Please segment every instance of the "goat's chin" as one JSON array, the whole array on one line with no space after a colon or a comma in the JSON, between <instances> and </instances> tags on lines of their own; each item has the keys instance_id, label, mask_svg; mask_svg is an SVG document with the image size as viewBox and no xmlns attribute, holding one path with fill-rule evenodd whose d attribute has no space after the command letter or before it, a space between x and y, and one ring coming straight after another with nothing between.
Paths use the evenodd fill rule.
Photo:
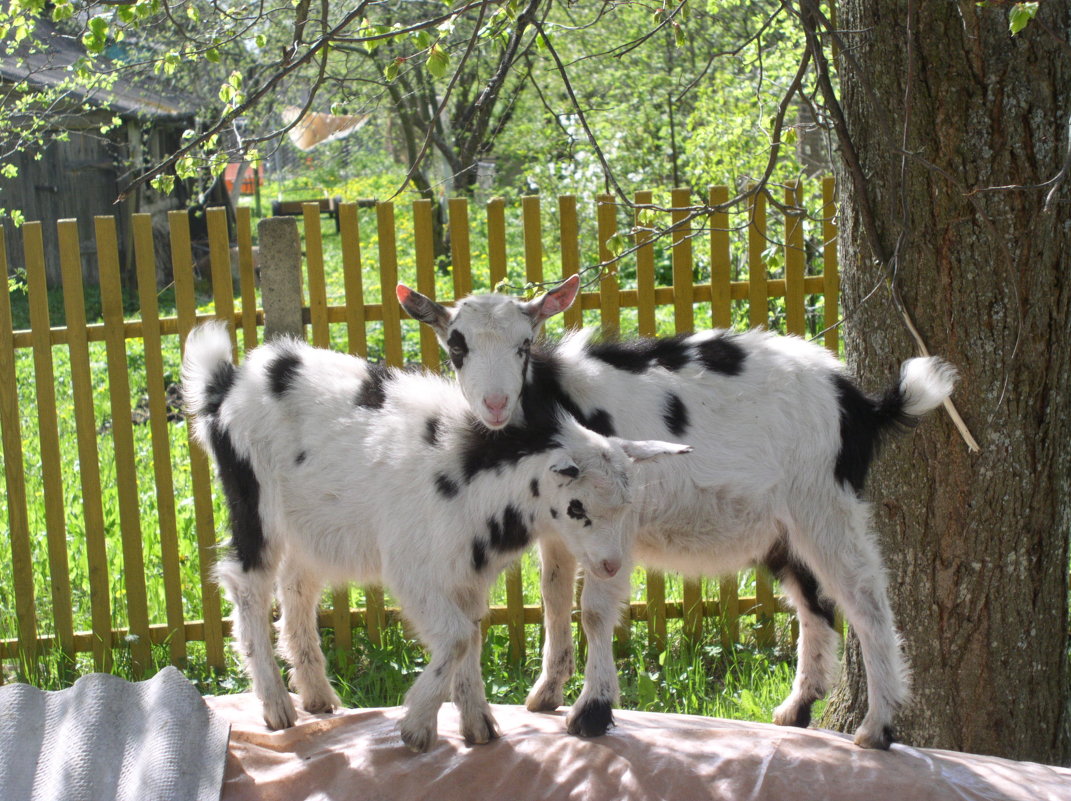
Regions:
<instances>
[{"instance_id":1,"label":"goat's chin","mask_svg":"<svg viewBox=\"0 0 1071 801\"><path fill-rule=\"evenodd\" d=\"M508 415L500 418L495 417L491 417L485 414L480 414L480 422L487 428L493 431L506 427L509 422L510 418Z\"/></svg>"},{"instance_id":2,"label":"goat's chin","mask_svg":"<svg viewBox=\"0 0 1071 801\"><path fill-rule=\"evenodd\" d=\"M596 565L588 561L585 565L585 574L593 577L601 581L605 581L613 577L617 573L611 574L600 564Z\"/></svg>"}]
</instances>

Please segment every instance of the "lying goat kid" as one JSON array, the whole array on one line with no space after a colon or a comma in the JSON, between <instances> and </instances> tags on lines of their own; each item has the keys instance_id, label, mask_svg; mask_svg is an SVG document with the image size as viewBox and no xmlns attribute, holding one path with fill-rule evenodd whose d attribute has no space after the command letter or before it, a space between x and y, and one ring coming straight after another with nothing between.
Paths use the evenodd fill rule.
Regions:
<instances>
[{"instance_id":1,"label":"lying goat kid","mask_svg":"<svg viewBox=\"0 0 1071 801\"><path fill-rule=\"evenodd\" d=\"M400 735L411 750L424 751L435 741L438 707L452 696L459 709L464 737L479 744L496 735L480 672L480 627L491 583L540 531L554 531L596 580L610 579L623 562L623 519L630 497L631 461L689 449L677 444L623 441L588 432L565 414L542 426L489 431L475 422L457 385L434 376L388 369L287 338L253 350L240 368L231 364L231 341L223 324L208 323L190 332L183 361L183 391L196 439L214 458L230 510L232 546L218 566L218 577L235 609L235 636L270 729L293 726L296 713L276 667L271 645L271 607L274 584L281 610L279 650L292 667L291 681L308 712L327 712L340 704L326 677L317 626L317 607L323 585L350 582L382 583L389 587L431 654L431 662L409 691Z\"/></svg>"},{"instance_id":2,"label":"lying goat kid","mask_svg":"<svg viewBox=\"0 0 1071 801\"><path fill-rule=\"evenodd\" d=\"M572 304L579 286L575 276L541 298L528 302L500 295L471 296L449 310L400 284L397 296L409 315L430 325L449 354L466 398L487 429L535 424L566 411L585 426L608 436L688 440L696 452L660 483L650 483L634 501L635 558L642 564L691 576L721 576L754 564L765 564L778 576L800 619L797 673L791 694L775 711L775 723L808 726L813 702L824 696L835 676L838 636L833 628L835 601L858 634L867 674L869 709L855 737L858 745L886 749L891 742L894 711L907 695L907 675L887 596L884 571L861 490L882 434L937 408L952 391L957 373L938 358L910 359L903 364L899 380L879 401L866 396L851 382L834 356L818 345L757 330L739 334L717 331L619 343L592 344L582 331L544 348L533 344L545 320ZM573 734L600 735L608 728L619 689L610 646L616 615L602 612L627 597L629 571L623 569L613 581L585 583L581 604L589 646L584 688L566 723ZM570 614L575 561L561 541L552 537L541 541L546 640L541 677L527 699L530 710L552 709L563 702L562 686L573 670Z\"/></svg>"}]
</instances>

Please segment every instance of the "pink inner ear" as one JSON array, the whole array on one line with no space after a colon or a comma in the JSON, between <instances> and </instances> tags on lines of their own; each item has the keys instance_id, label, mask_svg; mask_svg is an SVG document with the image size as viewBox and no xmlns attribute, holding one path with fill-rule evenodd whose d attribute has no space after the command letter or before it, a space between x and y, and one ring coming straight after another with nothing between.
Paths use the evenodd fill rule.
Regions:
<instances>
[{"instance_id":1,"label":"pink inner ear","mask_svg":"<svg viewBox=\"0 0 1071 801\"><path fill-rule=\"evenodd\" d=\"M547 293L542 301L538 316L540 320L544 320L569 308L575 299L579 286L579 275L571 275L559 286Z\"/></svg>"},{"instance_id":2,"label":"pink inner ear","mask_svg":"<svg viewBox=\"0 0 1071 801\"><path fill-rule=\"evenodd\" d=\"M403 284L399 283L396 289L396 294L399 302L404 305L408 300L412 294L412 290Z\"/></svg>"}]
</instances>

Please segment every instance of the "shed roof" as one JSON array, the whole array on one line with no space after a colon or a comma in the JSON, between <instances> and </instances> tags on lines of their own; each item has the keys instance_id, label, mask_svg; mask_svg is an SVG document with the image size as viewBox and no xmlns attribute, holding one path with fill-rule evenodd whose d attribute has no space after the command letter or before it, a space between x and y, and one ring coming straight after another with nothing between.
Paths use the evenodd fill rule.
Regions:
<instances>
[{"instance_id":1,"label":"shed roof","mask_svg":"<svg viewBox=\"0 0 1071 801\"><path fill-rule=\"evenodd\" d=\"M33 88L55 88L69 78L68 69L86 54L80 42L76 37L61 31L49 21L42 20L37 23L34 36L48 44L47 52L24 52L0 56L0 76L6 81L14 83L25 81ZM195 101L179 92L152 84L151 80L143 77L139 81L125 80L116 81L112 87L71 87L71 95L79 101L110 110L122 116L135 116L157 118L178 118L193 115Z\"/></svg>"}]
</instances>

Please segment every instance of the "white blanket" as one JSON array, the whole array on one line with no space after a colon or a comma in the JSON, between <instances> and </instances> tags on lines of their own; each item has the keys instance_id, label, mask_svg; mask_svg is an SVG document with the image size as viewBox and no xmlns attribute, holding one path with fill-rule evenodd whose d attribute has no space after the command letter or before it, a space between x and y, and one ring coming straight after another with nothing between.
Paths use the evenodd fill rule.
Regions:
<instances>
[{"instance_id":1,"label":"white blanket","mask_svg":"<svg viewBox=\"0 0 1071 801\"><path fill-rule=\"evenodd\" d=\"M72 687L50 693L22 684L0 686L0 800L18 801L216 801L220 795L230 724L209 710L195 688L178 670L169 666L147 681L132 683L108 674L91 674L78 679Z\"/></svg>"}]
</instances>

